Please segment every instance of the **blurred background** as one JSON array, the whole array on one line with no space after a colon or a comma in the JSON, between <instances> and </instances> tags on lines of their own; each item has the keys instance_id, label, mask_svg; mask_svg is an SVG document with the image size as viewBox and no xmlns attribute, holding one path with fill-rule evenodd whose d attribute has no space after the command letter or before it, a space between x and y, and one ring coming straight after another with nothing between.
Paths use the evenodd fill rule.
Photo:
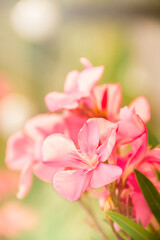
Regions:
<instances>
[{"instance_id":1,"label":"blurred background","mask_svg":"<svg viewBox=\"0 0 160 240\"><path fill-rule=\"evenodd\" d=\"M136 97L142 95L147 97L151 105L152 117L148 127L155 137L160 141L160 110L159 106L160 98L160 0L154 0L85 0L77 1L71 0L4 0L0 0L0 143L1 147L0 158L2 185L6 184L4 159L6 140L12 133L23 127L26 120L40 112L47 112L44 102L44 95L53 90L62 91L66 74L73 69L82 69L79 63L79 57L87 57L95 66L105 64L105 71L101 83L114 82L120 82L123 90L123 105L127 105ZM19 209L20 215L9 220L12 226L16 220L21 222L23 218L32 219L34 227L28 226L28 228L22 226L18 233L5 236L0 232L1 239L32 240L79 240L100 239L99 235L94 232L85 213L79 207L77 203L70 203L60 197L50 185L35 179L34 184L31 191L23 201L18 201L15 196L16 184L9 190L10 194L5 196L0 202L0 216L4 209ZM10 182L17 181L16 177L9 173ZM0 225L5 218L0 217ZM98 218L103 221L103 214ZM99 203L93 202L94 206ZM115 238L111 234L111 239Z\"/></svg>"}]
</instances>

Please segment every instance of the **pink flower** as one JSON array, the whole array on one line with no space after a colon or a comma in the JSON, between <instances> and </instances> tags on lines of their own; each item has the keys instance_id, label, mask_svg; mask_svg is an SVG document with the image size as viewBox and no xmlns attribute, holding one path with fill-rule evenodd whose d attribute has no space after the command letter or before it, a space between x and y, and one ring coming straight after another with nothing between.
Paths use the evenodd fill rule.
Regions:
<instances>
[{"instance_id":1,"label":"pink flower","mask_svg":"<svg viewBox=\"0 0 160 240\"><path fill-rule=\"evenodd\" d=\"M123 169L123 173L122 177L123 181L124 182L126 187L129 191L129 196L131 197L133 205L133 215L134 215L137 222L141 221L142 225L145 227L150 223L152 216L152 214L148 205L139 187L133 171L135 168L137 169L148 177L159 191L160 191L160 185L157 179L154 168L154 162L156 165L158 169L158 164L160 167L160 152L158 148L152 149L154 150L149 150L148 145L147 147L148 141L148 137L146 129L143 134L141 136L130 143L130 148L123 157L118 157L117 165L121 167ZM127 149L121 147L119 150L121 155L121 149L124 153Z\"/></svg>"},{"instance_id":2,"label":"pink flower","mask_svg":"<svg viewBox=\"0 0 160 240\"><path fill-rule=\"evenodd\" d=\"M43 142L48 135L58 132L64 132L63 120L61 116L54 114L42 114L35 117L28 121L23 131L19 131L9 138L7 145L6 154L6 158L5 160L8 167L13 170L20 171L21 173L19 183L19 190L17 194L17 198L23 198L28 192L31 187L32 183L32 169L39 178L39 172L41 171L42 153L42 148ZM47 172L47 178L44 179L50 181L51 176L52 172L51 173L49 168L45 165L45 172ZM44 165L43 168L44 170Z\"/></svg>"},{"instance_id":3,"label":"pink flower","mask_svg":"<svg viewBox=\"0 0 160 240\"><path fill-rule=\"evenodd\" d=\"M85 69L81 72L76 71L76 70L69 72L66 78L65 84L64 87L64 93L54 92L48 94L45 99L48 109L53 112L59 111L63 109L74 109L78 107L80 100L84 98L89 96L93 88L97 83L100 79L102 75L104 70L103 66L96 67L92 67L91 63L86 59L82 58L80 59Z\"/></svg>"},{"instance_id":4,"label":"pink flower","mask_svg":"<svg viewBox=\"0 0 160 240\"><path fill-rule=\"evenodd\" d=\"M115 144L116 140L116 133L117 125L109 122L103 119L89 119L84 125L80 131L78 137L79 149L77 149L74 143L67 137L61 134L54 134L48 137L45 141L43 147L43 152L44 164L52 167L53 168L59 168L61 167L65 169L57 172L54 176L53 180L53 184L57 192L70 201L74 201L80 198L81 194L89 188L98 188L110 183L114 181L119 178L122 173L122 171L120 167L114 165L103 163L108 159L111 154ZM99 144L101 140L100 136L104 136L104 132L107 132L105 140L103 144ZM107 128L109 126L113 125L112 128ZM106 124L106 128L104 128L105 123Z\"/></svg>"},{"instance_id":5,"label":"pink flower","mask_svg":"<svg viewBox=\"0 0 160 240\"><path fill-rule=\"evenodd\" d=\"M89 118L93 117L97 117L104 118L110 121L115 122L119 121L120 113L120 109L122 101L122 92L121 87L119 83L113 84L104 84L97 87L97 84L103 74L104 68L103 66L96 67L92 67L92 64L86 58L81 58L80 60L84 67L84 70L80 73L77 71L73 71L68 74L64 86L64 93L53 92L48 94L45 99L47 107L51 112L55 112L64 109L68 109L78 114L85 116ZM129 106L129 108L139 115L143 120L144 122L148 122L150 119L150 107L148 102L145 97L137 97Z\"/></svg>"}]
</instances>

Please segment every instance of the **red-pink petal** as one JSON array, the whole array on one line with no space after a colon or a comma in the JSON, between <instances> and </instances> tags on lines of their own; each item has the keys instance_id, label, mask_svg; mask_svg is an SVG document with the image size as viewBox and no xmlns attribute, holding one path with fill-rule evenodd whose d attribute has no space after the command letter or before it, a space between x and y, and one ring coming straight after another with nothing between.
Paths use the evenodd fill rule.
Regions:
<instances>
[{"instance_id":1,"label":"red-pink petal","mask_svg":"<svg viewBox=\"0 0 160 240\"><path fill-rule=\"evenodd\" d=\"M79 199L84 191L85 191L88 185L88 181L90 178L90 174L85 174L81 171L73 170L69 170L67 171L62 171L57 173L54 177L53 184L57 192L65 198L70 201L75 201Z\"/></svg>"},{"instance_id":2,"label":"red-pink petal","mask_svg":"<svg viewBox=\"0 0 160 240\"><path fill-rule=\"evenodd\" d=\"M140 220L144 228L147 227L147 226L151 220L152 214L148 205L143 195L141 194L143 193L137 193L135 192L131 195L134 207L134 210L137 223L139 223L139 219Z\"/></svg>"},{"instance_id":3,"label":"red-pink petal","mask_svg":"<svg viewBox=\"0 0 160 240\"><path fill-rule=\"evenodd\" d=\"M135 113L139 115L144 122L148 122L150 120L151 116L150 109L150 105L148 101L145 97L139 97L137 98L129 105L130 109L135 111Z\"/></svg>"},{"instance_id":4,"label":"red-pink petal","mask_svg":"<svg viewBox=\"0 0 160 240\"><path fill-rule=\"evenodd\" d=\"M97 146L98 148L99 140L99 131L98 126L95 120L93 119L89 119L84 125L81 129L78 136L78 140L80 148L82 153L85 154L95 153Z\"/></svg>"},{"instance_id":5,"label":"red-pink petal","mask_svg":"<svg viewBox=\"0 0 160 240\"><path fill-rule=\"evenodd\" d=\"M66 111L65 111L63 115L64 117L65 130L66 130L65 134L69 135L69 136L73 142L77 145L78 143L78 135L79 131L83 126L87 120L88 119L84 116L73 114L72 112Z\"/></svg>"},{"instance_id":6,"label":"red-pink petal","mask_svg":"<svg viewBox=\"0 0 160 240\"><path fill-rule=\"evenodd\" d=\"M119 167L115 165L106 164L102 163L100 163L98 167L94 170L93 169L93 173L90 184L92 188L98 188L104 186L113 182L118 179L121 175L122 173L122 169Z\"/></svg>"}]
</instances>

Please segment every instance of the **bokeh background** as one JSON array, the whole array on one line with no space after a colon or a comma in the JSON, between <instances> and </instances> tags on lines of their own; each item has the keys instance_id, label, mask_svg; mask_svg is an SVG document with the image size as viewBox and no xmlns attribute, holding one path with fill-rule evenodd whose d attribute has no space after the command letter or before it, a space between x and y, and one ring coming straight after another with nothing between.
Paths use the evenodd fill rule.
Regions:
<instances>
[{"instance_id":1,"label":"bokeh background","mask_svg":"<svg viewBox=\"0 0 160 240\"><path fill-rule=\"evenodd\" d=\"M95 65L105 64L105 72L100 83L109 82L120 82L123 90L123 106L127 104L136 97L142 95L147 97L151 105L152 118L147 127L159 141L160 139L160 67L160 0L150 0L80 0L18 0L0 0L0 7L0 147L0 161L1 171L6 168L4 162L6 139L13 133L24 126L25 121L39 112L48 112L44 103L44 95L53 90L62 91L66 73L73 69L82 69L79 63L79 57L87 57ZM1 239L32 240L78 240L101 239L99 235L92 229L90 220L77 203L69 203L58 195L50 184L46 184L34 178L34 184L28 196L22 201L16 200L14 192L0 202L0 212L4 205L11 201L21 204L32 209L38 220L33 229L17 235ZM96 200L91 203L94 210L99 207ZM103 215L99 215L99 219L103 222ZM110 231L105 223L103 223L105 228ZM108 234L114 239L111 233Z\"/></svg>"}]
</instances>

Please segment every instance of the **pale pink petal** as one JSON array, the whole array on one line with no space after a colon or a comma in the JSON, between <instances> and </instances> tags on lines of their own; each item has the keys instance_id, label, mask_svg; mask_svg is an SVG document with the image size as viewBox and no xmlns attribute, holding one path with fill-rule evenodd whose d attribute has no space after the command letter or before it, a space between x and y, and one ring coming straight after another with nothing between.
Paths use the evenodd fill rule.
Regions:
<instances>
[{"instance_id":1,"label":"pale pink petal","mask_svg":"<svg viewBox=\"0 0 160 240\"><path fill-rule=\"evenodd\" d=\"M98 126L95 120L93 119L89 119L84 125L81 129L78 136L78 141L81 151L84 155L87 154L95 153L97 146L98 148L99 140L99 131Z\"/></svg>"},{"instance_id":2,"label":"pale pink petal","mask_svg":"<svg viewBox=\"0 0 160 240\"><path fill-rule=\"evenodd\" d=\"M68 109L73 109L79 106L77 101L81 98L80 97L78 93L74 93L70 94L64 93L53 92L48 94L47 95L45 98L46 105L51 112L56 112L61 110L65 108Z\"/></svg>"},{"instance_id":3,"label":"pale pink petal","mask_svg":"<svg viewBox=\"0 0 160 240\"><path fill-rule=\"evenodd\" d=\"M93 67L92 66L91 62L86 58L82 57L80 58L80 62L83 66L85 70L86 69Z\"/></svg>"},{"instance_id":4,"label":"pale pink petal","mask_svg":"<svg viewBox=\"0 0 160 240\"><path fill-rule=\"evenodd\" d=\"M37 138L45 139L48 135L50 135L54 133L63 133L64 131L63 120L63 116L59 114L41 114L32 118L26 123L25 128L25 133L32 138L32 139L37 140Z\"/></svg>"},{"instance_id":5,"label":"pale pink petal","mask_svg":"<svg viewBox=\"0 0 160 240\"><path fill-rule=\"evenodd\" d=\"M78 81L79 72L75 70L70 72L67 74L67 75L64 86L64 91L67 92L77 92L78 90L78 83L77 79Z\"/></svg>"},{"instance_id":6,"label":"pale pink petal","mask_svg":"<svg viewBox=\"0 0 160 240\"><path fill-rule=\"evenodd\" d=\"M15 170L21 170L23 167L25 162L29 162L33 160L33 142L22 132L24 131L19 131L10 137L7 143L6 154L5 162L6 162L8 168Z\"/></svg>"},{"instance_id":7,"label":"pale pink petal","mask_svg":"<svg viewBox=\"0 0 160 240\"><path fill-rule=\"evenodd\" d=\"M143 193L136 193L136 192L131 195L132 196L132 200L133 202L135 215L137 223L139 223L139 219L140 220L144 228L147 227L147 226L151 220L152 214L148 205L145 199L142 194Z\"/></svg>"},{"instance_id":8,"label":"pale pink petal","mask_svg":"<svg viewBox=\"0 0 160 240\"><path fill-rule=\"evenodd\" d=\"M53 184L57 192L65 198L70 201L75 201L79 199L84 191L86 190L88 183L90 179L90 173L86 174L85 174L81 171L73 170L69 170L67 171L62 171L57 173L54 177Z\"/></svg>"},{"instance_id":9,"label":"pale pink petal","mask_svg":"<svg viewBox=\"0 0 160 240\"><path fill-rule=\"evenodd\" d=\"M30 189L32 184L32 163L28 163L25 165L24 166L21 173L19 183L19 190L17 194L17 198L21 199L24 198Z\"/></svg>"},{"instance_id":10,"label":"pale pink petal","mask_svg":"<svg viewBox=\"0 0 160 240\"><path fill-rule=\"evenodd\" d=\"M46 139L44 142L42 151L43 153L43 161L53 166L62 167L72 167L71 164L72 163L74 162L74 159L72 159L72 153L75 153L76 155L77 150L73 142L67 137L61 134L53 134L46 138Z\"/></svg>"},{"instance_id":11,"label":"pale pink petal","mask_svg":"<svg viewBox=\"0 0 160 240\"><path fill-rule=\"evenodd\" d=\"M94 118L94 122L95 120L97 124L99 129L99 134L101 143L103 143L111 134L114 129L116 131L118 127L119 126L115 123L109 122L111 121L106 120L103 118Z\"/></svg>"},{"instance_id":12,"label":"pale pink petal","mask_svg":"<svg viewBox=\"0 0 160 240\"><path fill-rule=\"evenodd\" d=\"M113 182L119 178L120 177L122 173L122 169L119 167L115 165L106 164L102 163L100 163L98 167L95 169L94 169L90 184L92 188L98 188L104 186Z\"/></svg>"},{"instance_id":13,"label":"pale pink petal","mask_svg":"<svg viewBox=\"0 0 160 240\"><path fill-rule=\"evenodd\" d=\"M112 131L110 133L107 137L104 143L98 148L96 152L98 155L100 161L103 162L107 160L111 154L115 145L116 141L116 133L115 129L112 129Z\"/></svg>"},{"instance_id":14,"label":"pale pink petal","mask_svg":"<svg viewBox=\"0 0 160 240\"><path fill-rule=\"evenodd\" d=\"M130 109L135 111L135 113L139 115L144 122L148 122L150 120L151 116L150 109L150 105L148 101L145 97L139 97L135 99L129 106Z\"/></svg>"},{"instance_id":15,"label":"pale pink petal","mask_svg":"<svg viewBox=\"0 0 160 240\"><path fill-rule=\"evenodd\" d=\"M122 102L122 92L120 84L108 84L107 99L107 118L112 121L113 120L117 120L117 117L119 113L121 104Z\"/></svg>"},{"instance_id":16,"label":"pale pink petal","mask_svg":"<svg viewBox=\"0 0 160 240\"><path fill-rule=\"evenodd\" d=\"M81 72L78 79L79 91L82 92L86 93L90 93L94 86L98 83L101 78L104 71L104 66L98 66L100 67L95 67L89 68Z\"/></svg>"},{"instance_id":17,"label":"pale pink petal","mask_svg":"<svg viewBox=\"0 0 160 240\"><path fill-rule=\"evenodd\" d=\"M51 183L53 182L53 178L55 174L59 171L63 170L63 168L56 168L53 166L49 166L44 163L39 163L37 164L33 167L33 171L36 176L40 179L47 182Z\"/></svg>"},{"instance_id":18,"label":"pale pink petal","mask_svg":"<svg viewBox=\"0 0 160 240\"><path fill-rule=\"evenodd\" d=\"M120 114L120 120L118 123L117 141L117 142L125 144L126 143L128 143L136 139L142 135L146 132L147 132L145 125L141 118L130 110L129 109L128 107L125 107L121 109Z\"/></svg>"}]
</instances>

